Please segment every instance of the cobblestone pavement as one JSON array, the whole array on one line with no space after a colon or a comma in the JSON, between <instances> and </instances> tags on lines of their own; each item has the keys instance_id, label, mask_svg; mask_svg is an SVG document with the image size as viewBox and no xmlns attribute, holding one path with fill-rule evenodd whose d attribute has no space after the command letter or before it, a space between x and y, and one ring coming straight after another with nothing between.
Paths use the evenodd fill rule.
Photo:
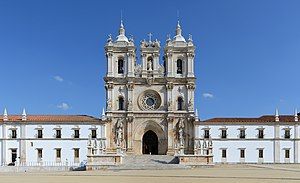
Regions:
<instances>
[{"instance_id":1,"label":"cobblestone pavement","mask_svg":"<svg viewBox=\"0 0 300 183\"><path fill-rule=\"evenodd\" d=\"M144 183L180 183L202 182L211 183L220 182L225 183L229 183L239 182L237 183L268 182L272 183L281 182L300 182L300 165L217 165L212 167L192 169L168 170L107 170L99 171L77 172L65 172L33 173L28 172L26 173L0 173L0 183L14 183L18 182L27 183L72 183L96 183L103 182L108 183L112 182L129 183L141 182Z\"/></svg>"}]
</instances>

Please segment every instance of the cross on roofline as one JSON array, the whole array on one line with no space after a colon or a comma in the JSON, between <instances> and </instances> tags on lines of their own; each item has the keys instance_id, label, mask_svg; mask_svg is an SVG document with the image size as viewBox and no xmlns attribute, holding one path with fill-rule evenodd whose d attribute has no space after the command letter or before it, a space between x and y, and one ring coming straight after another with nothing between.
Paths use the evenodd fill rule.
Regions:
<instances>
[{"instance_id":1,"label":"cross on roofline","mask_svg":"<svg viewBox=\"0 0 300 183\"><path fill-rule=\"evenodd\" d=\"M149 42L153 42L151 41L152 35L151 31L150 33L148 33L149 38Z\"/></svg>"}]
</instances>

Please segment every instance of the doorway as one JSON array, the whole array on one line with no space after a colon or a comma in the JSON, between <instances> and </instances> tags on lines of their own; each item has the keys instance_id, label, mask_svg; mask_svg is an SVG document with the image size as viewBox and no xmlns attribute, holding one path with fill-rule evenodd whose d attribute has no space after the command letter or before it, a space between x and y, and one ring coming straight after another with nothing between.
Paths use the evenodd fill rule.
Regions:
<instances>
[{"instance_id":1,"label":"doorway","mask_svg":"<svg viewBox=\"0 0 300 183\"><path fill-rule=\"evenodd\" d=\"M156 133L151 130L147 131L143 136L142 143L142 153L144 154L148 154L157 155L158 153L158 138L156 134Z\"/></svg>"}]
</instances>

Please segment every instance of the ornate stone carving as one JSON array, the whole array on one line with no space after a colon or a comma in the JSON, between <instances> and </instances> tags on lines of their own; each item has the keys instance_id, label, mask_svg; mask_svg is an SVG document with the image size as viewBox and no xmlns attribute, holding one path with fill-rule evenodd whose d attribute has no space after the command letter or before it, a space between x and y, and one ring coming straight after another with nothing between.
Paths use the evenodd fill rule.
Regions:
<instances>
[{"instance_id":1,"label":"ornate stone carving","mask_svg":"<svg viewBox=\"0 0 300 183\"><path fill-rule=\"evenodd\" d=\"M134 88L134 83L130 82L131 83L127 83L127 85L126 85L128 90L133 90Z\"/></svg>"},{"instance_id":2,"label":"ornate stone carving","mask_svg":"<svg viewBox=\"0 0 300 183\"><path fill-rule=\"evenodd\" d=\"M194 90L195 88L195 84L191 83L189 83L188 85L187 83L187 88L190 89Z\"/></svg>"},{"instance_id":3,"label":"ornate stone carving","mask_svg":"<svg viewBox=\"0 0 300 183\"><path fill-rule=\"evenodd\" d=\"M168 90L172 90L173 88L173 83L172 82L168 82L166 86Z\"/></svg>"},{"instance_id":4,"label":"ornate stone carving","mask_svg":"<svg viewBox=\"0 0 300 183\"><path fill-rule=\"evenodd\" d=\"M112 83L108 83L105 85L106 89L113 89L114 85Z\"/></svg>"},{"instance_id":5,"label":"ornate stone carving","mask_svg":"<svg viewBox=\"0 0 300 183\"><path fill-rule=\"evenodd\" d=\"M112 108L112 104L111 99L107 99L106 104L107 104L106 107L109 112Z\"/></svg>"},{"instance_id":6,"label":"ornate stone carving","mask_svg":"<svg viewBox=\"0 0 300 183\"><path fill-rule=\"evenodd\" d=\"M146 77L146 82L148 85L152 85L154 81L154 78L152 77L148 77L147 79Z\"/></svg>"},{"instance_id":7,"label":"ornate stone carving","mask_svg":"<svg viewBox=\"0 0 300 183\"><path fill-rule=\"evenodd\" d=\"M193 103L193 99L191 98L188 103L188 109L189 111L193 111L194 108L193 105L194 107Z\"/></svg>"},{"instance_id":8,"label":"ornate stone carving","mask_svg":"<svg viewBox=\"0 0 300 183\"><path fill-rule=\"evenodd\" d=\"M113 55L113 53L109 52L107 52L106 55L106 57L112 57Z\"/></svg>"},{"instance_id":9,"label":"ornate stone carving","mask_svg":"<svg viewBox=\"0 0 300 183\"><path fill-rule=\"evenodd\" d=\"M195 57L195 54L193 53L187 53L187 56L193 58Z\"/></svg>"},{"instance_id":10,"label":"ornate stone carving","mask_svg":"<svg viewBox=\"0 0 300 183\"><path fill-rule=\"evenodd\" d=\"M131 99L128 99L128 109L130 112L133 108L132 101Z\"/></svg>"},{"instance_id":11,"label":"ornate stone carving","mask_svg":"<svg viewBox=\"0 0 300 183\"><path fill-rule=\"evenodd\" d=\"M155 110L159 108L161 104L161 100L160 96L156 91L152 90L148 90L144 92L139 96L139 105L142 110Z\"/></svg>"}]
</instances>

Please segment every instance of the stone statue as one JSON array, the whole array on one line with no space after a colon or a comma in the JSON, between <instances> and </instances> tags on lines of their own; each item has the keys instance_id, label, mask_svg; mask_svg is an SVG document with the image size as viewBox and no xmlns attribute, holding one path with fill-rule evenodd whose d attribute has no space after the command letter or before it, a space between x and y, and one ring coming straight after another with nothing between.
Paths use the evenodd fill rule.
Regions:
<instances>
[{"instance_id":1,"label":"stone statue","mask_svg":"<svg viewBox=\"0 0 300 183\"><path fill-rule=\"evenodd\" d=\"M123 139L123 122L119 119L117 123L116 134L116 138L118 148L121 144Z\"/></svg>"},{"instance_id":2,"label":"stone statue","mask_svg":"<svg viewBox=\"0 0 300 183\"><path fill-rule=\"evenodd\" d=\"M152 60L148 60L147 65L147 70L152 71Z\"/></svg>"},{"instance_id":3,"label":"stone statue","mask_svg":"<svg viewBox=\"0 0 300 183\"><path fill-rule=\"evenodd\" d=\"M181 118L180 120L179 118L179 122L177 123L179 123L178 128L179 126L179 132L178 130L179 134L179 139L180 147L183 147L184 145L184 139L183 135L184 131L184 123Z\"/></svg>"}]
</instances>

